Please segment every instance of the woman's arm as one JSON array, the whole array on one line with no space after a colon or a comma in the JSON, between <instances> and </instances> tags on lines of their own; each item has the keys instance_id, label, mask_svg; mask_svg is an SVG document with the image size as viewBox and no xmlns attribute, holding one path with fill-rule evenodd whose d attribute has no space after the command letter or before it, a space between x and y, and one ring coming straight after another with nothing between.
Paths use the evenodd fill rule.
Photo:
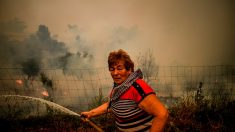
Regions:
<instances>
[{"instance_id":1,"label":"woman's arm","mask_svg":"<svg viewBox=\"0 0 235 132\"><path fill-rule=\"evenodd\" d=\"M108 109L109 102L107 102L99 106L98 107L91 110L90 111L82 112L81 115L86 116L84 117L89 118L103 114L107 112L107 107Z\"/></svg>"},{"instance_id":2,"label":"woman's arm","mask_svg":"<svg viewBox=\"0 0 235 132\"><path fill-rule=\"evenodd\" d=\"M148 113L154 116L154 117L150 131L153 132L160 132L164 131L164 128L168 118L168 112L166 108L164 106L156 96L155 94L151 94L147 96L139 103L139 107Z\"/></svg>"}]
</instances>

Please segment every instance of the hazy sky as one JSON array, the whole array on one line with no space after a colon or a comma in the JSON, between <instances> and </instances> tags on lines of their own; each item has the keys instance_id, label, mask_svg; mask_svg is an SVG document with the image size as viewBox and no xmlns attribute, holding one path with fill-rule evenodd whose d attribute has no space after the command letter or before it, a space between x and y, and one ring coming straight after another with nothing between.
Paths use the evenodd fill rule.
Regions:
<instances>
[{"instance_id":1,"label":"hazy sky","mask_svg":"<svg viewBox=\"0 0 235 132\"><path fill-rule=\"evenodd\" d=\"M121 48L127 50L131 56L136 57L140 53L146 52L150 49L154 54L157 63L161 65L208 65L235 64L235 29L234 25L235 21L235 2L232 0L0 0L0 24L1 34L5 35L12 40L16 39L22 42L28 42L22 38L27 38L38 31L39 25L45 25L48 29L51 39L64 43L70 52L74 53L83 51L87 51L94 56L95 65L99 67L106 64L107 55L111 51ZM4 41L1 41L1 52L4 51Z\"/></svg>"}]
</instances>

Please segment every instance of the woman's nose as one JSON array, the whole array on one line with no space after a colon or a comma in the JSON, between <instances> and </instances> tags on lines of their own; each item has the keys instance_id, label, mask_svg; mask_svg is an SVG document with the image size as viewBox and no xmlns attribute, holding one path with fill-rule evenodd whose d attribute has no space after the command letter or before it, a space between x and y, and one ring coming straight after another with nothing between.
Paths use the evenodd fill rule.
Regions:
<instances>
[{"instance_id":1,"label":"woman's nose","mask_svg":"<svg viewBox=\"0 0 235 132\"><path fill-rule=\"evenodd\" d=\"M116 69L114 69L113 73L114 75L118 74L118 70Z\"/></svg>"}]
</instances>

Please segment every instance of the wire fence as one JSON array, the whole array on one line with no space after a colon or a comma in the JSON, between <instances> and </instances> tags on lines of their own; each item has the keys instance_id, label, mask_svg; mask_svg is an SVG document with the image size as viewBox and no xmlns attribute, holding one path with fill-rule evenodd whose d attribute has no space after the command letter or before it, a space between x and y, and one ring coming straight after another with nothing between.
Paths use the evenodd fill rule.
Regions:
<instances>
[{"instance_id":1,"label":"wire fence","mask_svg":"<svg viewBox=\"0 0 235 132\"><path fill-rule=\"evenodd\" d=\"M51 101L77 112L87 110L90 103L92 102L93 98L99 95L101 90L104 97L108 97L109 93L112 88L113 83L108 68L84 69L41 69L35 74L26 73L22 68L0 68L0 95L20 95L40 98ZM231 100L235 100L234 96L235 92L234 88L235 84L235 66L159 66L158 71L155 71L153 75L149 77L146 77L149 84L156 92L158 96L165 104L172 103L172 100L181 97L186 94L194 94L198 89L200 84L202 84L202 90L204 95L208 98L215 96L229 96ZM171 97L171 101L166 100Z\"/></svg>"}]
</instances>

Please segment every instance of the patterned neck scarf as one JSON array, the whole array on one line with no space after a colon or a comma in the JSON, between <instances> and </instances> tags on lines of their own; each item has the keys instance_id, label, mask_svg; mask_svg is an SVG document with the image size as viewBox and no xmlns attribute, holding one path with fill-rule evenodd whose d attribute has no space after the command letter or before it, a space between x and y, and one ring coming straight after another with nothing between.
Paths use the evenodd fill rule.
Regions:
<instances>
[{"instance_id":1,"label":"patterned neck scarf","mask_svg":"<svg viewBox=\"0 0 235 132\"><path fill-rule=\"evenodd\" d=\"M128 90L131 85L138 79L140 78L141 80L143 77L143 75L140 69L137 69L135 72L131 73L127 79L120 85L116 86L116 87L114 86L111 96L110 101L110 105L111 103L111 102L118 99L124 92Z\"/></svg>"}]
</instances>

